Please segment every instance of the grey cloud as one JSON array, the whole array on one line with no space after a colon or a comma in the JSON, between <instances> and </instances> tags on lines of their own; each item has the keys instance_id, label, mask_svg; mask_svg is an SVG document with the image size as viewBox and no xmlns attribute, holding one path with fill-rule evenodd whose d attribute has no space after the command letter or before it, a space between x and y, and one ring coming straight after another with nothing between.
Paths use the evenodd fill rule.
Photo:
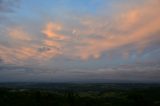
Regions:
<instances>
[{"instance_id":1,"label":"grey cloud","mask_svg":"<svg viewBox=\"0 0 160 106\"><path fill-rule=\"evenodd\" d=\"M98 72L96 72L95 76L99 76L99 77L111 79L123 80L140 81L144 82L147 81L156 82L160 81L160 64L156 63L156 64L149 63L147 64L141 64L129 65L121 66L109 69L106 69L98 70Z\"/></svg>"},{"instance_id":2,"label":"grey cloud","mask_svg":"<svg viewBox=\"0 0 160 106\"><path fill-rule=\"evenodd\" d=\"M53 79L59 78L56 75L57 70L58 72L62 71L56 68L52 69L46 67L40 66L42 67L34 66L21 66L23 65L19 66L17 65L4 63L2 59L0 59L0 82L22 82L39 81L50 81L48 80ZM51 80L53 81L55 80Z\"/></svg>"},{"instance_id":3,"label":"grey cloud","mask_svg":"<svg viewBox=\"0 0 160 106\"><path fill-rule=\"evenodd\" d=\"M13 12L15 7L18 7L18 4L20 0L0 0L0 13L5 12Z\"/></svg>"},{"instance_id":4,"label":"grey cloud","mask_svg":"<svg viewBox=\"0 0 160 106\"><path fill-rule=\"evenodd\" d=\"M50 51L51 49L51 48L43 46L43 47L38 48L38 51L41 52Z\"/></svg>"},{"instance_id":5,"label":"grey cloud","mask_svg":"<svg viewBox=\"0 0 160 106\"><path fill-rule=\"evenodd\" d=\"M44 67L43 66L38 68L37 66L36 68L33 66L18 66L10 64L6 64L1 62L0 67L0 81L25 81L53 81L51 82L58 81L86 81L84 82L91 81L101 81L105 82L112 81L120 82L124 81L125 82L129 81L138 82L159 82L160 80L160 64L158 63L141 63L129 65L124 65L113 67L94 69L84 68L75 68L69 69L71 68L66 69L60 68L51 68L51 69Z\"/></svg>"},{"instance_id":6,"label":"grey cloud","mask_svg":"<svg viewBox=\"0 0 160 106\"><path fill-rule=\"evenodd\" d=\"M8 13L12 13L13 12L18 8L19 8L19 6L20 0L0 0L0 26L2 23L4 27L4 24L8 23L8 21L10 21L8 16L7 15Z\"/></svg>"},{"instance_id":7,"label":"grey cloud","mask_svg":"<svg viewBox=\"0 0 160 106\"><path fill-rule=\"evenodd\" d=\"M74 80L85 81L100 81L98 80L105 82L115 81L118 82L131 82L129 81L136 82L159 82L160 80L160 64L158 63L140 63L136 64L124 65L113 67L94 69L73 69L67 70L67 74L66 72L65 76L70 76L70 79Z\"/></svg>"}]
</instances>

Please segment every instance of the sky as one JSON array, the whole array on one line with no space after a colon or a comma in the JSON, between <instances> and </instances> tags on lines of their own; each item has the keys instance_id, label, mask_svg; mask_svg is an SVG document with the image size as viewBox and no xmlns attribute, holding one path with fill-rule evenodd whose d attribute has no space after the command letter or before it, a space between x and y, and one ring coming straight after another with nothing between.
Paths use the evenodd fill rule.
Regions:
<instances>
[{"instance_id":1,"label":"sky","mask_svg":"<svg viewBox=\"0 0 160 106\"><path fill-rule=\"evenodd\" d=\"M0 0L0 82L156 82L160 83L160 4L160 0Z\"/></svg>"}]
</instances>

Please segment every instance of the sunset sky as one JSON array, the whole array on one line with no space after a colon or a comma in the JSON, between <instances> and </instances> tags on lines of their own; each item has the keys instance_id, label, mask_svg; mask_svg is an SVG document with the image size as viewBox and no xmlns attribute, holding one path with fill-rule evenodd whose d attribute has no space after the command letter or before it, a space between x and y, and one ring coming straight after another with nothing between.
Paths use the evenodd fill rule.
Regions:
<instances>
[{"instance_id":1,"label":"sunset sky","mask_svg":"<svg viewBox=\"0 0 160 106\"><path fill-rule=\"evenodd\" d=\"M160 0L0 0L0 82L68 82L140 82L160 82Z\"/></svg>"}]
</instances>

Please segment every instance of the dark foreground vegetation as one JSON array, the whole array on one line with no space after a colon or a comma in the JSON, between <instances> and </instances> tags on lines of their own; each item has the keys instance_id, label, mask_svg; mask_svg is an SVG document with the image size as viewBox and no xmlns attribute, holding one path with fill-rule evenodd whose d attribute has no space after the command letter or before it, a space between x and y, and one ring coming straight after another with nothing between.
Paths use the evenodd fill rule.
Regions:
<instances>
[{"instance_id":1,"label":"dark foreground vegetation","mask_svg":"<svg viewBox=\"0 0 160 106\"><path fill-rule=\"evenodd\" d=\"M160 85L154 84L27 84L19 84L13 83L15 84L0 84L0 106L160 106Z\"/></svg>"}]
</instances>

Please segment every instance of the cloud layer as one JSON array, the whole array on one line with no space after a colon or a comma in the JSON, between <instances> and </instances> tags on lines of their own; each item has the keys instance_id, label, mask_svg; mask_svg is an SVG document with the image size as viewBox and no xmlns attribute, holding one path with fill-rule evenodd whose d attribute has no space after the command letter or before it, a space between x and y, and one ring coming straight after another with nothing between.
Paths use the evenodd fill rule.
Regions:
<instances>
[{"instance_id":1,"label":"cloud layer","mask_svg":"<svg viewBox=\"0 0 160 106\"><path fill-rule=\"evenodd\" d=\"M160 7L160 0L149 0L141 1L135 0L134 3L130 3L123 0L121 2L117 0L116 2L111 2L111 6L107 8L107 2L103 2L100 7L94 8L90 10L90 13L81 12L73 5L64 5L61 1L62 7L50 8L49 6L40 11L33 9L33 11L29 11L29 4L22 4L26 8L21 7L19 11L15 11L11 16L7 16L8 18L12 18L11 22L8 23L4 21L0 23L0 58L3 62L2 66L5 64L13 64L18 67L25 66L25 70L28 65L35 70L36 70L33 64L37 66L37 69L43 68L40 66L48 67L54 70L54 68L62 70L58 72L55 76L70 77L70 70L74 72L77 70L83 75L76 74L80 80L82 76L88 76L97 78L105 77L113 79L122 79L127 76L131 76L131 79L147 80L151 77L156 80L159 76L155 77L160 71L158 62L160 61L160 51L159 47L160 43L160 13L159 15ZM0 19L5 20L3 17L7 15L4 14L14 10L19 2L19 0L7 1L9 0L0 0ZM143 63L148 62L155 63L157 64L149 67L145 65L136 66L139 68L133 68L137 62ZM122 63L131 66L128 68L123 68ZM45 76L46 76L53 72L47 71L46 70ZM27 18L25 17L26 13L31 15ZM4 77L11 71L1 72L7 74ZM75 10L71 10L70 6L73 6ZM93 72L89 71L96 67ZM61 63L59 65L55 62ZM142 74L146 72L146 75ZM93 6L93 1L91 1ZM158 68L156 67L158 63ZM125 79L130 79L129 77Z\"/></svg>"}]
</instances>

